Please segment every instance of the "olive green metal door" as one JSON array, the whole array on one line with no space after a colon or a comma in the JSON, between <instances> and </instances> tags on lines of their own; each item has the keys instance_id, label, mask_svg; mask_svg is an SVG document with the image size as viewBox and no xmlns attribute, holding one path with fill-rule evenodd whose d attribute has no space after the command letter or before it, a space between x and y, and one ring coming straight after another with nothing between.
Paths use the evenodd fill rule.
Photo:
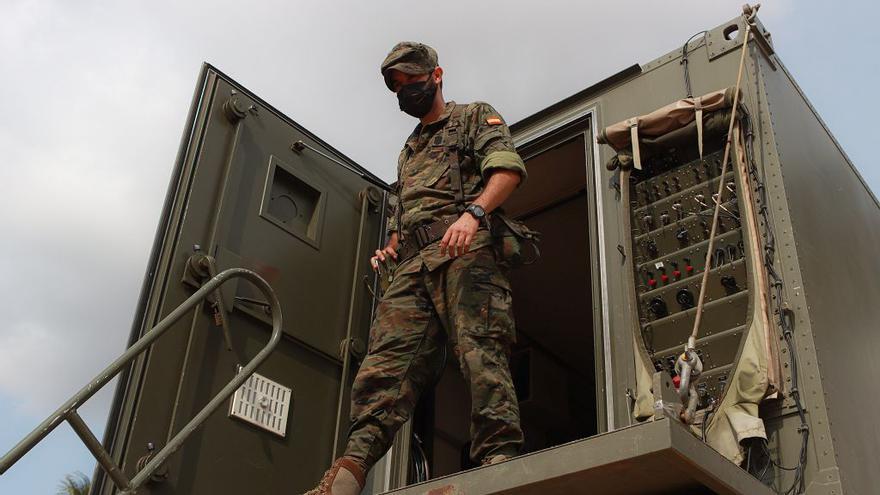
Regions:
<instances>
[{"instance_id":1,"label":"olive green metal door","mask_svg":"<svg viewBox=\"0 0 880 495\"><path fill-rule=\"evenodd\" d=\"M230 416L230 410L217 411L174 457L145 492L158 494L233 493L263 494L298 493L319 478L339 448L348 424L348 388L366 339L372 308L372 272L367 262L383 230L384 183L214 68L205 65L199 81L134 324L133 337L142 333L191 294L204 277L187 262L195 253L215 257L218 270L237 266L253 269L270 282L282 302L285 336L273 356L257 371L259 375L291 391L278 402L287 401L287 420L272 423L275 433L258 425L260 418L251 414L252 421ZM129 477L154 449L160 448L264 343L270 332L270 319L255 289L242 282L225 286L221 297L183 319L135 365L119 386L105 440ZM93 493L113 493L111 482L99 476ZM258 408L267 391L260 389L251 398ZM224 339L223 320L229 328L231 350Z\"/></svg>"}]
</instances>

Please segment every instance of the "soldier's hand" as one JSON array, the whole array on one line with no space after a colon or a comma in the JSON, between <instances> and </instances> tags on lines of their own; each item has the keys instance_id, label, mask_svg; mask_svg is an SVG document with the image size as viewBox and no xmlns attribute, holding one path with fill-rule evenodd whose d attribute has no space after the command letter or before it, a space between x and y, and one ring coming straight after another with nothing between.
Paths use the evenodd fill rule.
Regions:
<instances>
[{"instance_id":1,"label":"soldier's hand","mask_svg":"<svg viewBox=\"0 0 880 495\"><path fill-rule=\"evenodd\" d=\"M450 257L454 257L462 255L468 252L472 241L479 227L479 221L471 215L466 213L449 227L441 241L440 246L441 255L444 255L448 249Z\"/></svg>"},{"instance_id":2,"label":"soldier's hand","mask_svg":"<svg viewBox=\"0 0 880 495\"><path fill-rule=\"evenodd\" d=\"M379 262L385 263L388 256L392 258L392 259L397 260L398 256L395 248L396 246L396 242L394 243L389 243L386 247L381 250L375 250L375 256L371 257L370 263L374 271L377 271L379 267Z\"/></svg>"}]
</instances>

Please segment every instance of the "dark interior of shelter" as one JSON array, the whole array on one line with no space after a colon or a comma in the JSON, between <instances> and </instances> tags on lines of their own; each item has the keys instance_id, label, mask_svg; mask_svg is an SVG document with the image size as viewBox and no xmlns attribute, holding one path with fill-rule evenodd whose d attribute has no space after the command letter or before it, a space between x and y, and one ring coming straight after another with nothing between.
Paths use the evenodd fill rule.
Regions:
<instances>
[{"instance_id":1,"label":"dark interior of shelter","mask_svg":"<svg viewBox=\"0 0 880 495\"><path fill-rule=\"evenodd\" d=\"M563 135L548 139L520 151L526 162L529 177L504 205L505 211L542 234L539 262L513 269L510 273L518 338L511 354L511 369L519 401L525 438L524 454L597 434L596 381L594 347L593 276L590 259L594 244L589 235L588 193L591 189L587 175L589 148L582 126ZM411 482L446 475L476 466L469 457L470 406L467 387L453 352L449 349L446 366L433 391L425 394L414 414Z\"/></svg>"}]
</instances>

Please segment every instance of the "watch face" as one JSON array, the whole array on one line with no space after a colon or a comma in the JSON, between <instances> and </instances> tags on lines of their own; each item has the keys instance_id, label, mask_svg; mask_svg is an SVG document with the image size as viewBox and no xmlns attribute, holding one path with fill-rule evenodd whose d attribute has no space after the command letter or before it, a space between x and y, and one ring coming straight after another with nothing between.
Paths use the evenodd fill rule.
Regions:
<instances>
[{"instance_id":1,"label":"watch face","mask_svg":"<svg viewBox=\"0 0 880 495\"><path fill-rule=\"evenodd\" d=\"M481 206L477 205L471 205L466 209L469 211L473 213L475 217L480 218L484 217L485 216L485 212L483 208Z\"/></svg>"}]
</instances>

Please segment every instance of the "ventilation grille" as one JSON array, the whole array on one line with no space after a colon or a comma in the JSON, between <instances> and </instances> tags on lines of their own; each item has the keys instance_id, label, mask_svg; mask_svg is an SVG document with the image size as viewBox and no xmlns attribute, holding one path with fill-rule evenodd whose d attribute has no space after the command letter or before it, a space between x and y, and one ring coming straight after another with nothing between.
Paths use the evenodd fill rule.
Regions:
<instances>
[{"instance_id":1,"label":"ventilation grille","mask_svg":"<svg viewBox=\"0 0 880 495\"><path fill-rule=\"evenodd\" d=\"M236 391L232 398L229 415L257 426L283 437L286 435L288 413L291 400L292 390L286 387L255 373Z\"/></svg>"}]
</instances>

